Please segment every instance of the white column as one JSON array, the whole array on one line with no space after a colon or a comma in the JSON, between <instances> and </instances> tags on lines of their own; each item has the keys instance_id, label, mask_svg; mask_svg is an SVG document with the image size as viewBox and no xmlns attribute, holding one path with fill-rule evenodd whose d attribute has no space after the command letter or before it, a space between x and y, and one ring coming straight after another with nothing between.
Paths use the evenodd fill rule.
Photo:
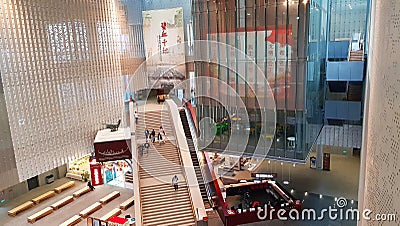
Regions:
<instances>
[{"instance_id":1,"label":"white column","mask_svg":"<svg viewBox=\"0 0 400 226\"><path fill-rule=\"evenodd\" d=\"M129 103L129 111L131 139L132 164L133 183L133 187L135 200L134 207L135 209L135 213L136 225L142 225L141 210L141 204L139 185L140 187L139 178L139 177L138 154L136 146L136 139L135 135L136 127L135 119L134 118L135 104L132 100Z\"/></svg>"}]
</instances>

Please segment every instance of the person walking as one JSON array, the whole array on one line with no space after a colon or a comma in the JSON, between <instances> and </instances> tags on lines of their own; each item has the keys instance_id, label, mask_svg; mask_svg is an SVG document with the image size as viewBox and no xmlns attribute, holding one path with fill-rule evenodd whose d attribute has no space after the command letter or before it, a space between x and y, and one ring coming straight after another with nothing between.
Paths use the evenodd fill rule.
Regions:
<instances>
[{"instance_id":1,"label":"person walking","mask_svg":"<svg viewBox=\"0 0 400 226\"><path fill-rule=\"evenodd\" d=\"M158 140L160 145L162 142L165 143L163 140L162 134L160 133L158 133Z\"/></svg>"},{"instance_id":2,"label":"person walking","mask_svg":"<svg viewBox=\"0 0 400 226\"><path fill-rule=\"evenodd\" d=\"M146 143L147 143L149 139L150 133L148 129L145 130L145 135Z\"/></svg>"},{"instance_id":3,"label":"person walking","mask_svg":"<svg viewBox=\"0 0 400 226\"><path fill-rule=\"evenodd\" d=\"M90 189L92 191L95 189L93 185L92 185L90 181L88 181L87 185Z\"/></svg>"},{"instance_id":4,"label":"person walking","mask_svg":"<svg viewBox=\"0 0 400 226\"><path fill-rule=\"evenodd\" d=\"M155 141L156 137L156 133L154 129L153 129L150 135L152 142L153 144Z\"/></svg>"},{"instance_id":5,"label":"person walking","mask_svg":"<svg viewBox=\"0 0 400 226\"><path fill-rule=\"evenodd\" d=\"M166 135L165 132L165 131L162 126L160 126L159 133L163 133L161 134Z\"/></svg>"},{"instance_id":6,"label":"person walking","mask_svg":"<svg viewBox=\"0 0 400 226\"><path fill-rule=\"evenodd\" d=\"M136 125L138 122L139 116L136 110L134 113L134 114Z\"/></svg>"},{"instance_id":7,"label":"person walking","mask_svg":"<svg viewBox=\"0 0 400 226\"><path fill-rule=\"evenodd\" d=\"M177 191L178 189L178 180L179 180L177 176L178 175L174 175L174 177L172 179L172 183L174 187L174 190Z\"/></svg>"}]
</instances>

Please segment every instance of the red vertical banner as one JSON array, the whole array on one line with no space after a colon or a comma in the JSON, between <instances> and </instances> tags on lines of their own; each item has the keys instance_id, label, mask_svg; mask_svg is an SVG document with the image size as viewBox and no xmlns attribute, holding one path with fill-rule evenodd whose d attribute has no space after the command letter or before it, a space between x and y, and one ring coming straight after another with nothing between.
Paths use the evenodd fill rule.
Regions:
<instances>
[{"instance_id":1,"label":"red vertical banner","mask_svg":"<svg viewBox=\"0 0 400 226\"><path fill-rule=\"evenodd\" d=\"M92 185L94 186L98 185L102 185L103 183L103 179L101 169L102 167L100 163L90 163L91 181Z\"/></svg>"}]
</instances>

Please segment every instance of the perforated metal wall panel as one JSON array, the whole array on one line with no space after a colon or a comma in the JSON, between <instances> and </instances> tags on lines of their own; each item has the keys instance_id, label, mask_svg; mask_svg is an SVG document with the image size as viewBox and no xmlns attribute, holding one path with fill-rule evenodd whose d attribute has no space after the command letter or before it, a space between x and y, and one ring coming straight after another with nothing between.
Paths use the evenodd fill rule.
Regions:
<instances>
[{"instance_id":1,"label":"perforated metal wall panel","mask_svg":"<svg viewBox=\"0 0 400 226\"><path fill-rule=\"evenodd\" d=\"M389 221L372 221L362 220L360 225L398 225L400 215L400 168L399 164L400 138L400 72L399 68L400 58L400 15L400 1L383 1L373 0L371 7L372 11L371 18L371 39L369 61L367 76L365 120L364 125L361 169L360 174L360 178L359 209L372 209L371 218L376 214L389 214L393 213L397 215L397 222Z\"/></svg>"},{"instance_id":2,"label":"perforated metal wall panel","mask_svg":"<svg viewBox=\"0 0 400 226\"><path fill-rule=\"evenodd\" d=\"M0 65L9 122L19 180L22 181L66 163L71 160L89 153L96 131L103 127L102 123L117 121L121 116L123 98L121 70L127 75L133 70L124 59L129 58L130 41L124 6L113 0L75 0L71 1L57 0L3 0L0 4L0 37L1 61Z\"/></svg>"}]
</instances>

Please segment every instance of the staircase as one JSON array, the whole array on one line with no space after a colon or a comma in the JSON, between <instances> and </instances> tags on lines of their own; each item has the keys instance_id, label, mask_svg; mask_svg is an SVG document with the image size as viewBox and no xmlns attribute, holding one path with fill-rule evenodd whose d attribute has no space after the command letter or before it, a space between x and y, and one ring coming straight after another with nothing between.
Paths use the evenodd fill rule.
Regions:
<instances>
[{"instance_id":1,"label":"staircase","mask_svg":"<svg viewBox=\"0 0 400 226\"><path fill-rule=\"evenodd\" d=\"M360 50L356 51L350 51L349 57L349 61L363 61L364 59L364 54L363 50Z\"/></svg>"},{"instance_id":2,"label":"staircase","mask_svg":"<svg viewBox=\"0 0 400 226\"><path fill-rule=\"evenodd\" d=\"M138 145L144 142L145 137L144 133L146 126L150 131L154 128L157 135L162 121L166 134L163 138L165 142L160 144L156 141L155 143L151 143L146 155L139 157L139 169L140 189L143 225L149 226L156 225L195 225L195 218L186 181L184 179L184 173L181 164L179 151L174 144L175 140L174 133L171 126L171 121L167 111L159 110L161 111L147 111L139 115L139 120L136 131ZM179 181L179 188L176 192L171 184L171 180L174 175L178 175Z\"/></svg>"},{"instance_id":3,"label":"staircase","mask_svg":"<svg viewBox=\"0 0 400 226\"><path fill-rule=\"evenodd\" d=\"M132 172L126 172L125 175L125 182L128 183L133 183L133 176Z\"/></svg>"},{"instance_id":4,"label":"staircase","mask_svg":"<svg viewBox=\"0 0 400 226\"><path fill-rule=\"evenodd\" d=\"M212 207L209 201L204 181L200 166L197 155L194 145L189 126L185 110L181 109L179 113L180 115L184 130L188 145L191 157L195 171L200 190L204 204L205 208L208 209Z\"/></svg>"},{"instance_id":5,"label":"staircase","mask_svg":"<svg viewBox=\"0 0 400 226\"><path fill-rule=\"evenodd\" d=\"M362 84L349 84L348 87L347 96L347 100L350 101L361 101L362 99L362 94L363 88Z\"/></svg>"}]
</instances>

